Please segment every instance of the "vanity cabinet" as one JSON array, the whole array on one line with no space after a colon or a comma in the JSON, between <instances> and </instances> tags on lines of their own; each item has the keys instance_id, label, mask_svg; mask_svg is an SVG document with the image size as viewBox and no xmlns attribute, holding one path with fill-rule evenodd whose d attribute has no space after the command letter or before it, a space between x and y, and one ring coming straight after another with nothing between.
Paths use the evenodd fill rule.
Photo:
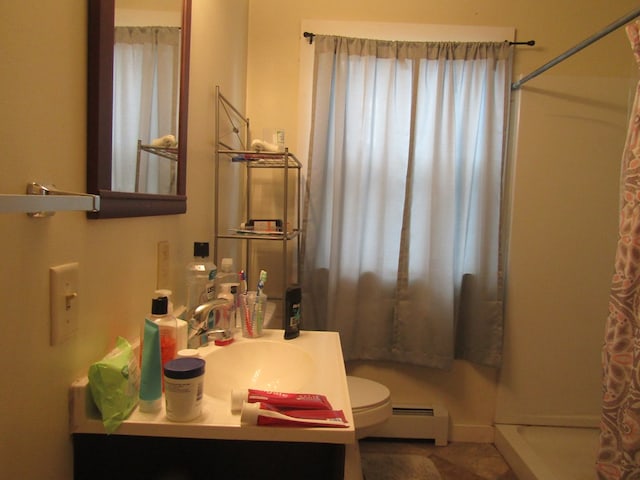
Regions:
<instances>
[{"instance_id":1,"label":"vanity cabinet","mask_svg":"<svg viewBox=\"0 0 640 480\"><path fill-rule=\"evenodd\" d=\"M230 346L219 346L212 343L199 348L199 355L206 363L201 416L188 422L175 422L167 418L164 397L159 411L155 413L141 412L137 406L112 434L106 434L101 414L92 397L88 376L84 375L72 382L69 393L69 424L74 456L74 479L79 480L124 479L189 480L211 479L220 480L252 479L265 480L337 480L356 478L350 476L357 445L353 416L339 334L335 332L306 331L293 341L283 339L283 330L267 329L259 340L238 336ZM243 388L269 389L272 385L280 385L282 391L316 392L325 395L335 409L343 412L349 425L343 428L316 427L264 426L242 424L242 415L231 408L231 391ZM136 348L134 359L140 354Z\"/></svg>"},{"instance_id":2,"label":"vanity cabinet","mask_svg":"<svg viewBox=\"0 0 640 480\"><path fill-rule=\"evenodd\" d=\"M301 164L297 157L285 147L277 152L250 150L249 145L250 137L249 120L232 105L217 87L216 95L215 208L215 229L214 258L219 262L224 255L222 246L224 242L239 242L240 247L235 247L240 255L234 258L238 269L243 268L248 276L248 290L255 290L261 269L267 271L268 281L265 289L269 300L277 303L276 318L280 318L285 309L285 295L288 287L300 283L301 217ZM224 253L230 250L229 245L225 243ZM281 328L281 323L276 323L272 328Z\"/></svg>"},{"instance_id":3,"label":"vanity cabinet","mask_svg":"<svg viewBox=\"0 0 640 480\"><path fill-rule=\"evenodd\" d=\"M344 474L345 446L338 444L228 440L193 438L173 438L144 436L85 434L74 434L73 438L74 448L74 480L136 479L163 480L237 480L241 479L278 480L343 480Z\"/></svg>"}]
</instances>

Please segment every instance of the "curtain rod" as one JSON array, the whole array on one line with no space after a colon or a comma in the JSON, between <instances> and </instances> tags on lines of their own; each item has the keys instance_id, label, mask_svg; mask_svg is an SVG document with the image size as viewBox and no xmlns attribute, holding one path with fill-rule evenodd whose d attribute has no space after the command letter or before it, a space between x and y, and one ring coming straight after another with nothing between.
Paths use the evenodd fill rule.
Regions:
<instances>
[{"instance_id":1,"label":"curtain rod","mask_svg":"<svg viewBox=\"0 0 640 480\"><path fill-rule=\"evenodd\" d=\"M638 8L605 27L600 31L571 48L540 67L511 85L511 90L518 90L523 84L539 75L559 63L605 36L620 27L637 17L640 16L640 8Z\"/></svg>"},{"instance_id":2,"label":"curtain rod","mask_svg":"<svg viewBox=\"0 0 640 480\"><path fill-rule=\"evenodd\" d=\"M525 45L532 46L536 45L534 40L528 40L530 41L514 42L510 41L508 45ZM304 38L308 38L308 43L311 44L313 43L313 40L316 34L309 32L304 31L306 32L303 33Z\"/></svg>"}]
</instances>

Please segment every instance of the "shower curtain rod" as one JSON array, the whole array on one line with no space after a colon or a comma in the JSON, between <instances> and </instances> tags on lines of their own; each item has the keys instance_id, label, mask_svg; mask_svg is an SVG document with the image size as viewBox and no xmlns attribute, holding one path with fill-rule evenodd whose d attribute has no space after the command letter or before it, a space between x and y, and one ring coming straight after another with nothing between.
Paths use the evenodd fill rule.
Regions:
<instances>
[{"instance_id":1,"label":"shower curtain rod","mask_svg":"<svg viewBox=\"0 0 640 480\"><path fill-rule=\"evenodd\" d=\"M571 48L522 78L516 82L512 83L511 88L513 90L519 89L523 84L548 70L552 67L563 61L579 51L590 45L603 37L637 17L640 16L640 8L638 8L605 27L600 31Z\"/></svg>"},{"instance_id":2,"label":"shower curtain rod","mask_svg":"<svg viewBox=\"0 0 640 480\"><path fill-rule=\"evenodd\" d=\"M523 41L517 42L509 41L509 45L525 45L532 46L536 45L534 40L530 40L528 41ZM303 36L308 39L308 43L311 44L313 43L313 40L316 35L316 34L309 32L304 31L306 32L303 32Z\"/></svg>"}]
</instances>

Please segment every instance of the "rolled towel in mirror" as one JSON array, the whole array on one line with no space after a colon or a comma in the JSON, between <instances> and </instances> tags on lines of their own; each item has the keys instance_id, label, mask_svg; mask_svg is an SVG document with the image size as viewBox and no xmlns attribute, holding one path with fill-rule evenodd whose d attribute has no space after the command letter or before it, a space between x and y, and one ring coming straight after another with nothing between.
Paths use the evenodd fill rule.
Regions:
<instances>
[{"instance_id":1,"label":"rolled towel in mirror","mask_svg":"<svg viewBox=\"0 0 640 480\"><path fill-rule=\"evenodd\" d=\"M169 134L159 138L153 139L150 145L156 147L172 148L178 146L174 135Z\"/></svg>"},{"instance_id":2,"label":"rolled towel in mirror","mask_svg":"<svg viewBox=\"0 0 640 480\"><path fill-rule=\"evenodd\" d=\"M264 141L265 140L254 139L251 144L251 149L260 152L260 151L273 152L279 152L280 150L278 145Z\"/></svg>"}]
</instances>

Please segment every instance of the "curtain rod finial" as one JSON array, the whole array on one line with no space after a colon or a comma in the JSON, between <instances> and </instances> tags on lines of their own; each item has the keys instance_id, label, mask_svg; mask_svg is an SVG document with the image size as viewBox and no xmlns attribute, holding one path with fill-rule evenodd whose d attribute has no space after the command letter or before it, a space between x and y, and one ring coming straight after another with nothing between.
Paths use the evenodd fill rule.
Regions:
<instances>
[{"instance_id":1,"label":"curtain rod finial","mask_svg":"<svg viewBox=\"0 0 640 480\"><path fill-rule=\"evenodd\" d=\"M528 41L511 41L510 40L509 45L522 45L535 46L535 40L530 40Z\"/></svg>"},{"instance_id":2,"label":"curtain rod finial","mask_svg":"<svg viewBox=\"0 0 640 480\"><path fill-rule=\"evenodd\" d=\"M309 44L312 44L315 36L316 35L310 32L305 32L304 31L303 36L308 39Z\"/></svg>"}]
</instances>

